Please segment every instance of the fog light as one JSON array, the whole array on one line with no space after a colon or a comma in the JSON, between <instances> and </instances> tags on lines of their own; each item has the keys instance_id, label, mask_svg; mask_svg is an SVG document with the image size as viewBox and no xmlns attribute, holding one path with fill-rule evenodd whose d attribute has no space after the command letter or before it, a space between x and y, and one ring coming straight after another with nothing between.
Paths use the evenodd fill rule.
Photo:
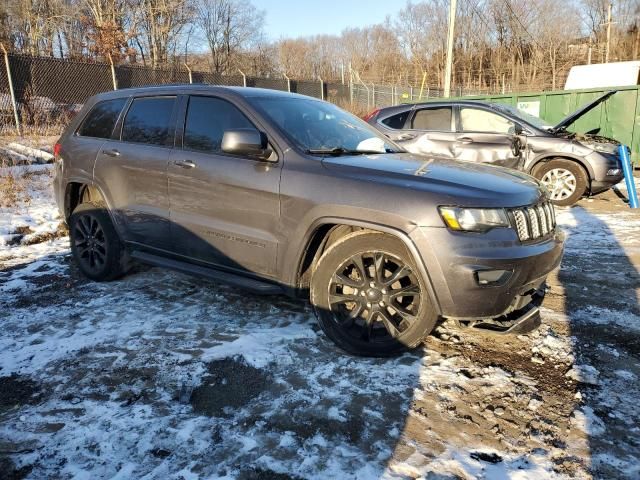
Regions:
<instances>
[{"instance_id":1,"label":"fog light","mask_svg":"<svg viewBox=\"0 0 640 480\"><path fill-rule=\"evenodd\" d=\"M482 286L500 286L505 284L511 276L513 272L506 270L481 270L481 271L475 271L477 283Z\"/></svg>"},{"instance_id":2,"label":"fog light","mask_svg":"<svg viewBox=\"0 0 640 480\"><path fill-rule=\"evenodd\" d=\"M616 176L621 174L621 169L616 168L614 169L609 169L607 172L607 176Z\"/></svg>"}]
</instances>

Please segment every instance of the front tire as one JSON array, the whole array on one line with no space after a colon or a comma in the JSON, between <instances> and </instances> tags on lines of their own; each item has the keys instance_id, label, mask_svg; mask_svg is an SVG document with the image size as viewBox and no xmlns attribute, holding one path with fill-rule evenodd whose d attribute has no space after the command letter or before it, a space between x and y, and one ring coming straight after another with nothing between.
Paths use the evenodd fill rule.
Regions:
<instances>
[{"instance_id":1,"label":"front tire","mask_svg":"<svg viewBox=\"0 0 640 480\"><path fill-rule=\"evenodd\" d=\"M427 290L425 280L421 275L412 256L400 240L390 235L366 231L359 231L345 236L329 247L320 258L313 272L310 291L311 301L321 327L327 336L350 354L381 357L396 355L419 345L435 326L438 316Z\"/></svg>"},{"instance_id":2,"label":"front tire","mask_svg":"<svg viewBox=\"0 0 640 480\"><path fill-rule=\"evenodd\" d=\"M533 175L549 190L551 202L559 206L569 206L574 204L582 197L586 190L588 178L584 169L577 163L573 161L564 159L553 159L535 168Z\"/></svg>"},{"instance_id":3,"label":"front tire","mask_svg":"<svg viewBox=\"0 0 640 480\"><path fill-rule=\"evenodd\" d=\"M77 264L84 275L95 281L109 281L120 277L126 273L128 265L128 255L112 223L108 213L103 205L96 203L82 203L72 213L69 223L69 229L72 253Z\"/></svg>"}]
</instances>

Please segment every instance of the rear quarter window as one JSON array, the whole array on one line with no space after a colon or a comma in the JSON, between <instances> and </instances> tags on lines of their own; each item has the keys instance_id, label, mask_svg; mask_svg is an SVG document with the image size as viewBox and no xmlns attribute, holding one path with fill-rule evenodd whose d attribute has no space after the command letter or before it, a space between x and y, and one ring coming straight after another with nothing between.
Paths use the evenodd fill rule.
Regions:
<instances>
[{"instance_id":1,"label":"rear quarter window","mask_svg":"<svg viewBox=\"0 0 640 480\"><path fill-rule=\"evenodd\" d=\"M126 102L126 98L120 98L118 99L108 100L97 103L88 114L77 131L78 136L101 138L110 138L118 118Z\"/></svg>"},{"instance_id":2,"label":"rear quarter window","mask_svg":"<svg viewBox=\"0 0 640 480\"><path fill-rule=\"evenodd\" d=\"M380 122L390 128L397 129L401 129L405 128L406 123L409 116L410 110L385 118Z\"/></svg>"}]
</instances>

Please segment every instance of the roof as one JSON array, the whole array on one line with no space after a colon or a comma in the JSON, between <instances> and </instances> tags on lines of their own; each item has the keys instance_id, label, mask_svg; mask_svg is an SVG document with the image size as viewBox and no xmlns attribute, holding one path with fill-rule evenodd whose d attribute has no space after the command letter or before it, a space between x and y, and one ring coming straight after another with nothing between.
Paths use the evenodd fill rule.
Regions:
<instances>
[{"instance_id":1,"label":"roof","mask_svg":"<svg viewBox=\"0 0 640 480\"><path fill-rule=\"evenodd\" d=\"M206 84L172 84L168 85L162 85L138 87L120 89L97 94L101 98L115 98L125 96L139 95L153 93L164 94L171 93L175 94L199 92L209 92L207 93L224 92L230 93L247 98L252 97L297 98L314 98L298 94L269 89L250 87L228 86L221 86Z\"/></svg>"},{"instance_id":2,"label":"roof","mask_svg":"<svg viewBox=\"0 0 640 480\"><path fill-rule=\"evenodd\" d=\"M444 106L465 105L469 106L480 105L491 106L496 103L479 100L457 100L440 100L411 104L407 104L385 107L380 109L381 112L396 111L400 112L409 109L415 108L430 107Z\"/></svg>"}]
</instances>

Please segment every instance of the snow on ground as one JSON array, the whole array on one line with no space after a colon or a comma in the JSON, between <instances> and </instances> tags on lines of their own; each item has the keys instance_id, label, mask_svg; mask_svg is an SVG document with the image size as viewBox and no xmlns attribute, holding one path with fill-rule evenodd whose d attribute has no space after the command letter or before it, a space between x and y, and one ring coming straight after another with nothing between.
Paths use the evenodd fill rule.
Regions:
<instances>
[{"instance_id":1,"label":"snow on ground","mask_svg":"<svg viewBox=\"0 0 640 480\"><path fill-rule=\"evenodd\" d=\"M25 245L37 243L40 238L52 236L60 226L60 216L57 209L53 207L53 194L51 189L52 165L30 165L26 166L0 168L0 177L4 175L10 175L13 180L10 188L15 191L27 189L23 192L17 193L18 198L15 204L9 206L4 206L4 202L0 203L0 246L5 246L16 243L21 243ZM9 253L0 251L0 260ZM15 256L20 252L11 252Z\"/></svg>"},{"instance_id":2,"label":"snow on ground","mask_svg":"<svg viewBox=\"0 0 640 480\"><path fill-rule=\"evenodd\" d=\"M638 306L639 215L617 206L616 197L558 211L558 220L569 237L562 269L552 276L543 311L543 327L528 336L507 337L460 331L449 325L438 327L423 349L389 360L355 358L345 355L320 333L307 304L282 297L257 297L240 290L157 268L140 267L118 282L94 283L82 278L70 258L67 239L58 228L48 174L31 175L28 201L0 211L0 320L0 468L26 478L264 479L557 478L637 478L640 474L640 440ZM10 241L21 227L52 234L42 242Z\"/></svg>"}]
</instances>

